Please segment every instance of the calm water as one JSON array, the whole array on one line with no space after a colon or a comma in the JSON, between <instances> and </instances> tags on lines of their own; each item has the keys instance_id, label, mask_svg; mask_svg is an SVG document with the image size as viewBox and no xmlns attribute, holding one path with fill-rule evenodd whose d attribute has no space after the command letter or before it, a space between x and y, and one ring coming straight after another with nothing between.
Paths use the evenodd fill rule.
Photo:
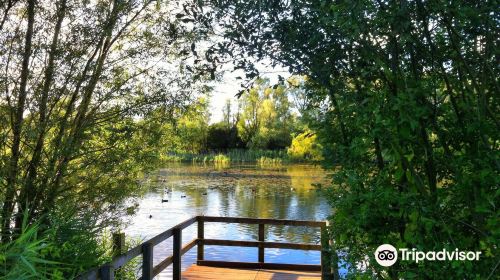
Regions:
<instances>
[{"instance_id":1,"label":"calm water","mask_svg":"<svg viewBox=\"0 0 500 280\"><path fill-rule=\"evenodd\" d=\"M138 213L131 219L125 231L126 235L142 239L148 239L195 215L229 216L286 219L325 220L330 213L330 207L316 186L317 183L328 184L326 173L318 167L307 165L289 165L272 168L263 168L253 165L213 166L198 166L177 164L161 170L147 178L146 183L152 186L151 190L140 200ZM274 241L309 243L319 244L320 239L318 230L313 228L274 226L266 226L265 241ZM258 230L257 225L205 223L205 238L241 240L257 240ZM242 261L257 262L257 248L210 246L205 246L205 259L210 260ZM265 262L287 263L320 264L320 252L280 249L265 249ZM172 237L154 247L155 265L172 253ZM183 256L182 266L184 270L196 261L196 246ZM196 237L196 223L182 231L184 245ZM158 279L171 279L171 266L159 275ZM169 202L162 202L163 198Z\"/></svg>"}]
</instances>

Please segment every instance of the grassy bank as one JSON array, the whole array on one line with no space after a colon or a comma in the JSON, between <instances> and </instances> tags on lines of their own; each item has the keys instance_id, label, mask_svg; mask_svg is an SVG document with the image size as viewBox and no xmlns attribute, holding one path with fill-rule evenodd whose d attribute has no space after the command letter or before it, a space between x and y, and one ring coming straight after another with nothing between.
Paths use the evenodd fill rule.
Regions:
<instances>
[{"instance_id":1,"label":"grassy bank","mask_svg":"<svg viewBox=\"0 0 500 280\"><path fill-rule=\"evenodd\" d=\"M166 162L186 162L209 163L255 163L263 165L277 165L285 163L300 162L307 162L304 160L291 159L285 150L231 150L224 152L211 152L199 154L185 153L170 153L162 158Z\"/></svg>"}]
</instances>

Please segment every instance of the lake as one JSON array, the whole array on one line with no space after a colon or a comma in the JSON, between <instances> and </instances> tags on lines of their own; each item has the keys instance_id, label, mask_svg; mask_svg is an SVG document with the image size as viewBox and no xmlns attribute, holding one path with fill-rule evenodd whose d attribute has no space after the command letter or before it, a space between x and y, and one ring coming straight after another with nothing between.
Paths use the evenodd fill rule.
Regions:
<instances>
[{"instance_id":1,"label":"lake","mask_svg":"<svg viewBox=\"0 0 500 280\"><path fill-rule=\"evenodd\" d=\"M147 176L145 183L151 186L151 190L140 199L138 212L131 218L125 230L125 235L146 240L195 215L226 216L265 218L311 220L324 220L329 216L331 211L326 199L322 196L319 184L328 185L327 173L319 167L311 165L260 166L256 165L209 165L173 164ZM275 241L320 244L319 230L314 228L279 226L266 226L265 241ZM255 225L212 223L206 223L205 228L205 238L241 240L257 240L259 226ZM205 260L243 261L257 262L257 248L239 247L205 246ZM320 264L320 253L316 251L306 251L279 249L265 249L265 262L308 264ZM155 246L154 259L155 265L172 253L172 237ZM182 261L183 270L196 262L196 246L183 256ZM183 231L183 244L187 243L196 237L196 223ZM157 279L171 279L171 266L158 275Z\"/></svg>"}]
</instances>

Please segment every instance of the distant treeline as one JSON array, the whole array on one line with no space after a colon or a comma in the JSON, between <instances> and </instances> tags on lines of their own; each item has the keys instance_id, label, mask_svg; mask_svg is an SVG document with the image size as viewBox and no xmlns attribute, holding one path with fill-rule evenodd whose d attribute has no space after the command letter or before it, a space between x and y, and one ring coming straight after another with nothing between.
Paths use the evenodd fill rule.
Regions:
<instances>
[{"instance_id":1,"label":"distant treeline","mask_svg":"<svg viewBox=\"0 0 500 280\"><path fill-rule=\"evenodd\" d=\"M173 122L168 122L161 125L162 136L166 141L161 155L163 160L172 161L194 161L213 162L218 155L224 155L234 162L255 162L266 159L279 159L283 161L318 161L321 157L321 148L316 142L316 136L307 126L302 118L298 101L302 92L297 86L303 81L300 77L292 77L287 84L271 87L268 80L258 79L252 88L244 92L238 100L237 106L233 106L231 100L227 100L223 109L223 120L209 125L210 114L207 100L202 98L192 104L185 110L179 113L179 117Z\"/></svg>"}]
</instances>

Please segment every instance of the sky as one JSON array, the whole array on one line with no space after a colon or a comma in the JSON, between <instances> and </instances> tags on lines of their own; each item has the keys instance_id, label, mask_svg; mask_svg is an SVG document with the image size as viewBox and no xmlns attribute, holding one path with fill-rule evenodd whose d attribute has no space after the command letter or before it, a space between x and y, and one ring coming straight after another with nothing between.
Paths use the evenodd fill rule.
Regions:
<instances>
[{"instance_id":1,"label":"sky","mask_svg":"<svg viewBox=\"0 0 500 280\"><path fill-rule=\"evenodd\" d=\"M235 78L239 76L244 77L244 73L239 71L233 71L227 70L223 72L221 80L214 83L214 89L210 101L210 123L215 123L221 121L223 117L222 110L227 99L231 99L232 111L237 110L237 98L235 95L243 88L239 85L243 82ZM266 62L261 62L256 64L256 68L259 70L261 78L268 78L271 84L278 82L278 76L280 75L286 79L291 75L286 69L279 66L273 67Z\"/></svg>"}]
</instances>

